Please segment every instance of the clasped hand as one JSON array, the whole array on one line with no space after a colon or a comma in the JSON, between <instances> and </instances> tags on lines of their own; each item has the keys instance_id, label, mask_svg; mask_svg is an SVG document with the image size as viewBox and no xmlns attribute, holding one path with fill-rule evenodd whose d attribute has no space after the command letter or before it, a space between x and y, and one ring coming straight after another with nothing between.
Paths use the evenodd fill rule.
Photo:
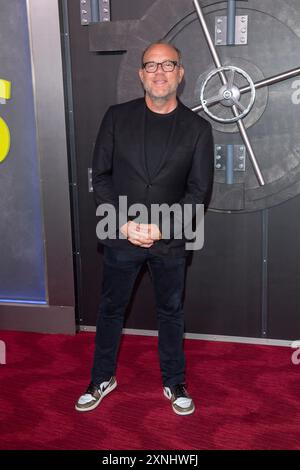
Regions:
<instances>
[{"instance_id":1,"label":"clasped hand","mask_svg":"<svg viewBox=\"0 0 300 470\"><path fill-rule=\"evenodd\" d=\"M135 245L140 247L149 248L153 245L155 241L160 240L162 237L161 233L157 225L153 224L147 224L137 223L133 221L129 221L121 227L121 231L127 238L129 242Z\"/></svg>"}]
</instances>

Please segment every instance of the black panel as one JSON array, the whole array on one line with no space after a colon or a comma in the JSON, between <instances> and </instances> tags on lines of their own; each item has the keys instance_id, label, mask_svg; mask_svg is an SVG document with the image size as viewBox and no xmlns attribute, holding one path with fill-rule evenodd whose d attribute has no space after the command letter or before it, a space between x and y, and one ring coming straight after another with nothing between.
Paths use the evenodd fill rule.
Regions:
<instances>
[{"instance_id":1,"label":"black panel","mask_svg":"<svg viewBox=\"0 0 300 470\"><path fill-rule=\"evenodd\" d=\"M152 6L155 0L111 0L111 19L114 21L120 20L135 19L140 19L144 15L148 8Z\"/></svg>"},{"instance_id":2,"label":"black panel","mask_svg":"<svg viewBox=\"0 0 300 470\"><path fill-rule=\"evenodd\" d=\"M300 212L300 197L297 197L281 205L270 210L269 221L269 298L268 337L272 338L291 339L300 339L300 334L300 251L299 247L300 237L300 221L298 215Z\"/></svg>"},{"instance_id":3,"label":"black panel","mask_svg":"<svg viewBox=\"0 0 300 470\"><path fill-rule=\"evenodd\" d=\"M208 212L205 221L205 245L201 251L194 252L192 262L188 269L185 304L186 320L186 330L195 333L246 336L260 337L261 331L261 218L260 213L244 214L220 214Z\"/></svg>"}]
</instances>

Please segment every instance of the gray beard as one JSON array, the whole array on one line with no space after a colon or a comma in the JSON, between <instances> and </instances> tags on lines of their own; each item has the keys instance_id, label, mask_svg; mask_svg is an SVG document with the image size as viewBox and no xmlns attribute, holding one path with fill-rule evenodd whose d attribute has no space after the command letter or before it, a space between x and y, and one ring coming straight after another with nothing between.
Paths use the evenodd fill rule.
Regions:
<instances>
[{"instance_id":1,"label":"gray beard","mask_svg":"<svg viewBox=\"0 0 300 470\"><path fill-rule=\"evenodd\" d=\"M156 102L167 102L173 94L173 92L168 94L164 96L157 96L152 94L151 91L145 90L147 95L151 98L151 100L155 101Z\"/></svg>"}]
</instances>

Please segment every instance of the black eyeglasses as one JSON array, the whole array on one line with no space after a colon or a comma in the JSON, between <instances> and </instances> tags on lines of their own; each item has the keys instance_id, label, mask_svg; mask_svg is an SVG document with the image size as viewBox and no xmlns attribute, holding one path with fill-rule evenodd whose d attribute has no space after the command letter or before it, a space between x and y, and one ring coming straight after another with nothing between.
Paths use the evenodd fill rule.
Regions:
<instances>
[{"instance_id":1,"label":"black eyeglasses","mask_svg":"<svg viewBox=\"0 0 300 470\"><path fill-rule=\"evenodd\" d=\"M143 64L143 68L149 73L155 73L158 69L159 64L162 68L164 72L173 72L176 66L180 66L178 62L177 61L165 60L167 61L160 62L158 63L153 61L147 62Z\"/></svg>"}]
</instances>

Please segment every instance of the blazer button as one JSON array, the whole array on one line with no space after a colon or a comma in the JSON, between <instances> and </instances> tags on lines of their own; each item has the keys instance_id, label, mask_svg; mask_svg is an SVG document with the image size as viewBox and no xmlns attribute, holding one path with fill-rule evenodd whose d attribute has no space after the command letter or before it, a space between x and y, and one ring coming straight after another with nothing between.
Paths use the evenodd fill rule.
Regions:
<instances>
[{"instance_id":1,"label":"blazer button","mask_svg":"<svg viewBox=\"0 0 300 470\"><path fill-rule=\"evenodd\" d=\"M152 187L152 184L146 184L148 185L145 187L150 188Z\"/></svg>"}]
</instances>

